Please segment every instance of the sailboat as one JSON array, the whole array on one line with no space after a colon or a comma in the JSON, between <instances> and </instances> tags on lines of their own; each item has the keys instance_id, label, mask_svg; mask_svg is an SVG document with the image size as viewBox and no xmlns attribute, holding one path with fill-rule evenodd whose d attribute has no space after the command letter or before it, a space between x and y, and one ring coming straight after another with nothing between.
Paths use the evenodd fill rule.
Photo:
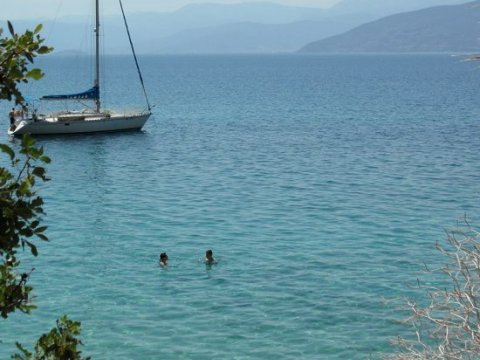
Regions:
<instances>
[{"instance_id":1,"label":"sailboat","mask_svg":"<svg viewBox=\"0 0 480 360\"><path fill-rule=\"evenodd\" d=\"M116 112L101 108L100 89L100 27L99 0L95 0L95 77L93 87L86 91L80 93L65 95L53 95L43 96L40 100L71 100L82 101L89 100L94 102L95 106L89 109L73 111L62 111L44 115L37 114L35 109L29 116L18 116L8 130L8 135L22 135L26 133L37 135L70 134L108 132L136 130L140 130L144 125L151 115L151 109L138 63L122 4L121 0L119 2L131 48L147 104L147 108L140 112Z\"/></svg>"}]
</instances>

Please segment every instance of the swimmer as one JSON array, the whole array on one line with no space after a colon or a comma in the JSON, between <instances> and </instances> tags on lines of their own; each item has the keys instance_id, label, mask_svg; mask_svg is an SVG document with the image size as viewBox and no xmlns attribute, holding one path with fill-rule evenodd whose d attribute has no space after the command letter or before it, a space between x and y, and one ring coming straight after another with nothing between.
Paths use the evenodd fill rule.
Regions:
<instances>
[{"instance_id":1,"label":"swimmer","mask_svg":"<svg viewBox=\"0 0 480 360\"><path fill-rule=\"evenodd\" d=\"M7 255L6 260L6 265L9 266L13 266L15 264L16 260L14 256L12 255Z\"/></svg>"},{"instance_id":2,"label":"swimmer","mask_svg":"<svg viewBox=\"0 0 480 360\"><path fill-rule=\"evenodd\" d=\"M205 263L211 265L209 264L213 264L217 263L217 262L213 256L213 251L209 249L209 250L206 251L205 259Z\"/></svg>"},{"instance_id":3,"label":"swimmer","mask_svg":"<svg viewBox=\"0 0 480 360\"><path fill-rule=\"evenodd\" d=\"M168 255L165 253L161 253L160 256L160 266L162 267L166 267L168 264Z\"/></svg>"}]
</instances>

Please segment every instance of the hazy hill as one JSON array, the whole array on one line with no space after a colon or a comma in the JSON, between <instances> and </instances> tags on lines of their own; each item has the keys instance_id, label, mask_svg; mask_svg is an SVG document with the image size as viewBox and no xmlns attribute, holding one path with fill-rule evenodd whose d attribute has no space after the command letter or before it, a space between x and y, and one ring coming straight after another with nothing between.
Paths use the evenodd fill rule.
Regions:
<instances>
[{"instance_id":1,"label":"hazy hill","mask_svg":"<svg viewBox=\"0 0 480 360\"><path fill-rule=\"evenodd\" d=\"M354 53L377 52L464 52L477 51L480 46L480 42L478 37L480 16L480 0L460 5L434 7L421 10L394 15L360 26L342 34L311 43L304 47L299 51L314 53Z\"/></svg>"},{"instance_id":2,"label":"hazy hill","mask_svg":"<svg viewBox=\"0 0 480 360\"><path fill-rule=\"evenodd\" d=\"M181 10L175 15L177 19L174 23L178 25L178 19L184 19L187 14L193 18L200 17L204 19L203 24L210 24L210 26L190 28L176 32L168 36L155 37L155 42L147 49L156 53L263 53L292 52L312 41L318 40L347 31L363 23L391 14L406 10L414 10L427 7L433 4L462 3L466 0L344 0L330 9L318 9L282 6L270 3L248 3L233 5L214 5L210 4L192 5ZM218 25L213 24L213 20L207 20L209 16L213 16Z\"/></svg>"},{"instance_id":3,"label":"hazy hill","mask_svg":"<svg viewBox=\"0 0 480 360\"><path fill-rule=\"evenodd\" d=\"M434 3L457 3L463 0L344 0L330 9L320 9L286 6L266 2L229 4L192 4L171 13L148 13L126 14L137 51L141 53L260 53L293 52L308 43L345 32L365 22L379 18L381 15L403 9L419 8ZM92 19L66 16L55 21L44 21L44 35L47 39L47 43L54 46L56 52L77 51L88 52L92 50L91 40ZM128 53L129 49L121 17L110 17L103 18L102 27L104 34L104 49L106 53ZM15 21L15 27L19 30L27 27L31 28L40 21L34 19L30 21Z\"/></svg>"},{"instance_id":4,"label":"hazy hill","mask_svg":"<svg viewBox=\"0 0 480 360\"><path fill-rule=\"evenodd\" d=\"M303 21L287 24L237 23L214 27L199 29L178 33L173 36L156 40L150 49L156 53L255 53L271 53L292 52L306 43L316 40L319 33L333 35L349 27L348 24L332 21Z\"/></svg>"},{"instance_id":5,"label":"hazy hill","mask_svg":"<svg viewBox=\"0 0 480 360\"><path fill-rule=\"evenodd\" d=\"M417 10L435 6L446 5L455 5L465 3L465 0L387 0L343 0L329 10L331 14L347 14L351 13L360 14L368 14L371 16L378 18L398 13ZM375 20L372 17L371 20Z\"/></svg>"}]
</instances>

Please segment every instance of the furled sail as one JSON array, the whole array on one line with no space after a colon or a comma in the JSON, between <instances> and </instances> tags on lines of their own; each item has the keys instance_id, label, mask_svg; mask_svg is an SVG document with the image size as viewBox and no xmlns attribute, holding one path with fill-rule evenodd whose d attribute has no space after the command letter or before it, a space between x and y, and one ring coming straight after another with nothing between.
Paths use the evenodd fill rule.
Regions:
<instances>
[{"instance_id":1,"label":"furled sail","mask_svg":"<svg viewBox=\"0 0 480 360\"><path fill-rule=\"evenodd\" d=\"M81 93L64 95L49 95L41 97L41 100L95 100L99 99L99 90L98 86L95 86L90 89Z\"/></svg>"}]
</instances>

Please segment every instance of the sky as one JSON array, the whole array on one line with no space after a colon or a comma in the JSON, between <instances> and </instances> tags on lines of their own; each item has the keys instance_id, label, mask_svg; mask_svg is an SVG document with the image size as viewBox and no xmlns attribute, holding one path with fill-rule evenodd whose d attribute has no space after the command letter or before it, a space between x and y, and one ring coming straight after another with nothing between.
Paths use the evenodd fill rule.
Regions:
<instances>
[{"instance_id":1,"label":"sky","mask_svg":"<svg viewBox=\"0 0 480 360\"><path fill-rule=\"evenodd\" d=\"M93 5L93 0L0 0L0 18L12 20L18 19L43 18L54 18L58 16L73 15L83 15L89 12ZM166 12L176 10L188 4L201 3L215 3L224 4L244 2L256 2L265 0L122 0L125 9L127 13L142 12ZM340 0L267 0L269 2L293 6L324 7L329 7ZM102 0L102 4L103 14L114 14L118 13L118 0Z\"/></svg>"}]
</instances>

